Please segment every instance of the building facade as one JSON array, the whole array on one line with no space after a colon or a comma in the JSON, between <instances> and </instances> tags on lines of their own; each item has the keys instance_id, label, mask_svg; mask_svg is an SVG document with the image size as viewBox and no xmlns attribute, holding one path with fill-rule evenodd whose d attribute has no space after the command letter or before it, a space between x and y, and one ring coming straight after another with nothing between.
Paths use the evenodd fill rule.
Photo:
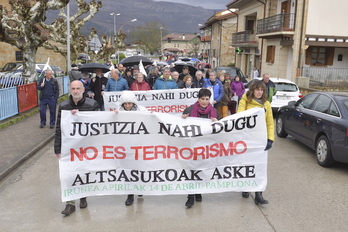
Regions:
<instances>
[{"instance_id":1,"label":"building facade","mask_svg":"<svg viewBox=\"0 0 348 232\"><path fill-rule=\"evenodd\" d=\"M201 40L201 53L206 62L210 63L214 67L235 65L235 50L232 46L232 39L231 34L237 31L237 16L234 12L227 10L222 11L218 12L208 19L204 26L202 25L200 28L204 34Z\"/></svg>"},{"instance_id":2,"label":"building facade","mask_svg":"<svg viewBox=\"0 0 348 232\"><path fill-rule=\"evenodd\" d=\"M348 6L348 2L343 0L336 0L330 4L325 0L235 0L226 5L230 9L238 9L238 31L232 35L232 43L235 48L241 48L241 54L237 55L236 64L247 74L252 76L252 68L256 67L261 70L261 73L268 73L273 77L285 78L296 82L300 82L300 77L306 77L310 80L307 85L310 83L323 85L330 84L336 84L344 80L348 80L348 61L347 57L348 49L348 31L342 28L342 23L346 17L345 10ZM333 13L329 17L325 17L329 12Z\"/></svg>"},{"instance_id":3,"label":"building facade","mask_svg":"<svg viewBox=\"0 0 348 232\"><path fill-rule=\"evenodd\" d=\"M176 34L172 33L162 37L162 46L163 52L164 54L169 53L171 53L179 56L183 56L198 57L199 50L200 46L200 35L194 34Z\"/></svg>"}]
</instances>

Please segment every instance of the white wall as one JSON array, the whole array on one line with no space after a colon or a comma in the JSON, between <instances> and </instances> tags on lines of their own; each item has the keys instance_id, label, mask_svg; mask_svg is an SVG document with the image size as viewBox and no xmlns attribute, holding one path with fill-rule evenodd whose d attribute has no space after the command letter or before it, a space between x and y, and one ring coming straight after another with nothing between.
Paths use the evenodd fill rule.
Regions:
<instances>
[{"instance_id":1,"label":"white wall","mask_svg":"<svg viewBox=\"0 0 348 232\"><path fill-rule=\"evenodd\" d=\"M348 0L308 0L308 10L307 25L306 34L313 35L341 36L348 36L348 32L346 24L348 20L348 13L347 15L348 7Z\"/></svg>"},{"instance_id":2,"label":"white wall","mask_svg":"<svg viewBox=\"0 0 348 232\"><path fill-rule=\"evenodd\" d=\"M348 66L348 48L335 48L334 59L333 65L328 67L332 68L347 68ZM342 61L338 61L338 55L341 54L343 55L343 57Z\"/></svg>"}]
</instances>

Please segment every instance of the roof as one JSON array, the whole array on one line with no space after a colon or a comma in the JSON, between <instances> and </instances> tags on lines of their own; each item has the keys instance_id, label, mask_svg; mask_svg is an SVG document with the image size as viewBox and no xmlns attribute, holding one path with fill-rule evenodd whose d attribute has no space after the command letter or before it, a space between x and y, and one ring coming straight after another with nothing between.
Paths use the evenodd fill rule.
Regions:
<instances>
[{"instance_id":1,"label":"roof","mask_svg":"<svg viewBox=\"0 0 348 232\"><path fill-rule=\"evenodd\" d=\"M232 1L225 6L228 8L239 8L253 1L254 0L234 0Z\"/></svg>"},{"instance_id":2,"label":"roof","mask_svg":"<svg viewBox=\"0 0 348 232\"><path fill-rule=\"evenodd\" d=\"M204 26L199 29L204 29L206 27L210 26L214 23L227 19L235 17L237 17L238 13L238 11L232 12L229 10L225 10L218 12L213 15L213 16L208 19Z\"/></svg>"},{"instance_id":3,"label":"roof","mask_svg":"<svg viewBox=\"0 0 348 232\"><path fill-rule=\"evenodd\" d=\"M190 41L195 38L200 36L196 34L169 34L165 36L161 39L167 40L165 39L171 39L173 41Z\"/></svg>"}]
</instances>

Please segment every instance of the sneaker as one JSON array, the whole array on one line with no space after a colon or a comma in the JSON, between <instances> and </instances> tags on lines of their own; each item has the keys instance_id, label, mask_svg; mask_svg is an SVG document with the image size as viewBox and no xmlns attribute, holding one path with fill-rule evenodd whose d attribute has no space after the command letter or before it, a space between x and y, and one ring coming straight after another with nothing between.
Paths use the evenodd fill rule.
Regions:
<instances>
[{"instance_id":1,"label":"sneaker","mask_svg":"<svg viewBox=\"0 0 348 232\"><path fill-rule=\"evenodd\" d=\"M40 128L44 128L44 125L42 124L38 127Z\"/></svg>"},{"instance_id":2,"label":"sneaker","mask_svg":"<svg viewBox=\"0 0 348 232\"><path fill-rule=\"evenodd\" d=\"M50 129L54 129L54 125L50 125Z\"/></svg>"}]
</instances>

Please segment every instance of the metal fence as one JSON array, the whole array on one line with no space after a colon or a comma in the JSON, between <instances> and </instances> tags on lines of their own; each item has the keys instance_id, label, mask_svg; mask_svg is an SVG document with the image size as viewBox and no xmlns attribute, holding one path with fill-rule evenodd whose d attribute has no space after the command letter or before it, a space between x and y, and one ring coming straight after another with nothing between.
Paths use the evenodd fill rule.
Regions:
<instances>
[{"instance_id":1,"label":"metal fence","mask_svg":"<svg viewBox=\"0 0 348 232\"><path fill-rule=\"evenodd\" d=\"M1 89L0 90L0 121L4 119L8 118L17 114L19 110L18 107L17 88L15 87L9 87L11 88Z\"/></svg>"},{"instance_id":2,"label":"metal fence","mask_svg":"<svg viewBox=\"0 0 348 232\"><path fill-rule=\"evenodd\" d=\"M310 86L323 86L337 88L347 88L348 86L348 69L344 68L334 68L312 67L303 67L302 70L302 76L307 77L310 79Z\"/></svg>"},{"instance_id":3,"label":"metal fence","mask_svg":"<svg viewBox=\"0 0 348 232\"><path fill-rule=\"evenodd\" d=\"M30 84L11 86L13 87L4 88L0 89L0 121L18 114L18 113L23 112L34 107L38 106L38 92L36 88L36 82ZM68 76L56 77L58 82L60 95L61 96L69 92L69 80Z\"/></svg>"}]
</instances>

